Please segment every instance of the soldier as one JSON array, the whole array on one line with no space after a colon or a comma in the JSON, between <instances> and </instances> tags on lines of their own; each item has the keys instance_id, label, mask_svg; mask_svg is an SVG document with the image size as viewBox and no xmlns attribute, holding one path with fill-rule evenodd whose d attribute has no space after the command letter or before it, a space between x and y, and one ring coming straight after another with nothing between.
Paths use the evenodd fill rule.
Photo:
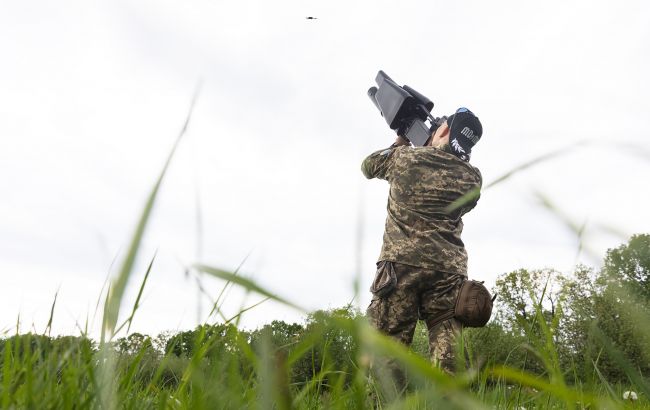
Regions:
<instances>
[{"instance_id":1,"label":"soldier","mask_svg":"<svg viewBox=\"0 0 650 410\"><path fill-rule=\"evenodd\" d=\"M460 108L439 127L423 147L412 147L406 139L400 136L389 148L372 153L363 161L362 170L364 177L386 179L390 185L384 236L377 272L371 288L373 298L367 312L372 325L384 333L407 345L411 344L417 320L424 320L428 328L429 348L433 363L452 375L455 363L453 341L463 325L454 317L444 320L444 314L453 309L460 287L467 276L467 254L461 239L463 224L461 217L475 207L483 179L478 169L469 164L471 149L482 136L482 127L478 118L466 108ZM392 363L391 367L399 387L406 386L405 376ZM450 211L452 203L470 192L461 205Z\"/></svg>"}]
</instances>

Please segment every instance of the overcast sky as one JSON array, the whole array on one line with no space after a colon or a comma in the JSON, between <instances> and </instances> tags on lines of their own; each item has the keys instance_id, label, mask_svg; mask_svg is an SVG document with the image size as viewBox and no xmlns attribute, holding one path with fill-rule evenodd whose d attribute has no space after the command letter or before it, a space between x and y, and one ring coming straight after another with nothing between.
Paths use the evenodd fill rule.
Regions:
<instances>
[{"instance_id":1,"label":"overcast sky","mask_svg":"<svg viewBox=\"0 0 650 410\"><path fill-rule=\"evenodd\" d=\"M650 3L642 1L543 1L247 1L76 1L54 2L25 0L0 2L0 331L13 331L19 314L22 331L44 331L54 294L59 291L54 320L54 333L75 333L88 322L93 335L98 330L97 301L107 276L115 273L147 197L183 123L197 82L203 83L189 127L161 189L122 311L130 309L148 263L159 250L132 330L149 333L193 327L209 313L209 296L197 296L195 273L186 274L186 267L198 261L231 270L243 263L241 272L261 285L311 310L339 307L354 299L354 278L360 276L361 295L355 302L365 310L383 231L388 184L364 179L358 167L366 154L390 144L395 137L365 94L381 68L399 83L412 86L435 102L434 115L446 115L465 105L481 118L485 134L473 151L472 163L482 171L485 185L531 159L559 149L562 154L520 172L483 192L477 208L465 217L464 239L469 255L469 276L493 284L497 275L516 269L553 267L568 273L578 262L597 267L605 251L625 241L633 233L650 233L649 203L650 149L649 136ZM242 325L251 328L275 319L302 321L302 314L269 301L245 314ZM261 299L234 289L227 295L223 314L230 315ZM579 226L585 223L584 244L590 252L579 252L578 240L563 218ZM204 289L214 300L224 283L204 277ZM540 196L552 201L554 212L541 205Z\"/></svg>"}]
</instances>

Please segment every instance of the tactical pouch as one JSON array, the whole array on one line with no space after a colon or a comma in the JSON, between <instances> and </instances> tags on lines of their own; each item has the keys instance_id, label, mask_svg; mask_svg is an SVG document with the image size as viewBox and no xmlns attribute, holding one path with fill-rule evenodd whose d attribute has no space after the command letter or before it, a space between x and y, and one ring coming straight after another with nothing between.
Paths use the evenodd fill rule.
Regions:
<instances>
[{"instance_id":1,"label":"tactical pouch","mask_svg":"<svg viewBox=\"0 0 650 410\"><path fill-rule=\"evenodd\" d=\"M375 277L369 290L376 296L381 298L390 294L395 288L397 284L397 278L393 263L389 261L379 261L377 264L377 269Z\"/></svg>"},{"instance_id":2,"label":"tactical pouch","mask_svg":"<svg viewBox=\"0 0 650 410\"><path fill-rule=\"evenodd\" d=\"M448 319L455 318L461 322L466 327L484 327L490 319L494 300L496 299L496 295L492 297L482 281L465 280L461 286L456 301L455 308L427 322L428 326L432 327Z\"/></svg>"},{"instance_id":3,"label":"tactical pouch","mask_svg":"<svg viewBox=\"0 0 650 410\"><path fill-rule=\"evenodd\" d=\"M468 327L484 327L490 319L494 300L496 296L492 297L482 281L481 282L470 280L466 280L461 287L455 306L454 316L464 325Z\"/></svg>"}]
</instances>

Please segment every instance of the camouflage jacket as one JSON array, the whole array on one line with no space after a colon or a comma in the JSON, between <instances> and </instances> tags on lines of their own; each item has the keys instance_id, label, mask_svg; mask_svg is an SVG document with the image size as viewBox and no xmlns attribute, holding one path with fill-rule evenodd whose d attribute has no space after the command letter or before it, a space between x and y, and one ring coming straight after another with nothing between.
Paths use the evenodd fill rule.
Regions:
<instances>
[{"instance_id":1,"label":"camouflage jacket","mask_svg":"<svg viewBox=\"0 0 650 410\"><path fill-rule=\"evenodd\" d=\"M382 248L379 260L388 260L405 264L452 273L467 274L467 255L461 236L463 225L461 217L475 206L478 201L482 178L478 169L449 153L433 147L418 147L400 146L377 151L368 156L362 163L362 172L368 179L377 178L388 180L390 186L385 229ZM448 212L446 208L469 192L475 193L457 209Z\"/></svg>"}]
</instances>

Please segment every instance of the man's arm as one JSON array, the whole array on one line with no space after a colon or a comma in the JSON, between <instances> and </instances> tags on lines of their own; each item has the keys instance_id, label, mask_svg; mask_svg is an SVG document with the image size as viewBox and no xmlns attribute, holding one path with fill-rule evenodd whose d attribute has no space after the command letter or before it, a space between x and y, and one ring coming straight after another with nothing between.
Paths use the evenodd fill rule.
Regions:
<instances>
[{"instance_id":1,"label":"man's arm","mask_svg":"<svg viewBox=\"0 0 650 410\"><path fill-rule=\"evenodd\" d=\"M361 169L365 177L369 179L378 178L388 180L392 155L395 147L406 145L410 145L409 141L399 135L395 142L390 147L374 152L367 157L365 159L362 164Z\"/></svg>"}]
</instances>

